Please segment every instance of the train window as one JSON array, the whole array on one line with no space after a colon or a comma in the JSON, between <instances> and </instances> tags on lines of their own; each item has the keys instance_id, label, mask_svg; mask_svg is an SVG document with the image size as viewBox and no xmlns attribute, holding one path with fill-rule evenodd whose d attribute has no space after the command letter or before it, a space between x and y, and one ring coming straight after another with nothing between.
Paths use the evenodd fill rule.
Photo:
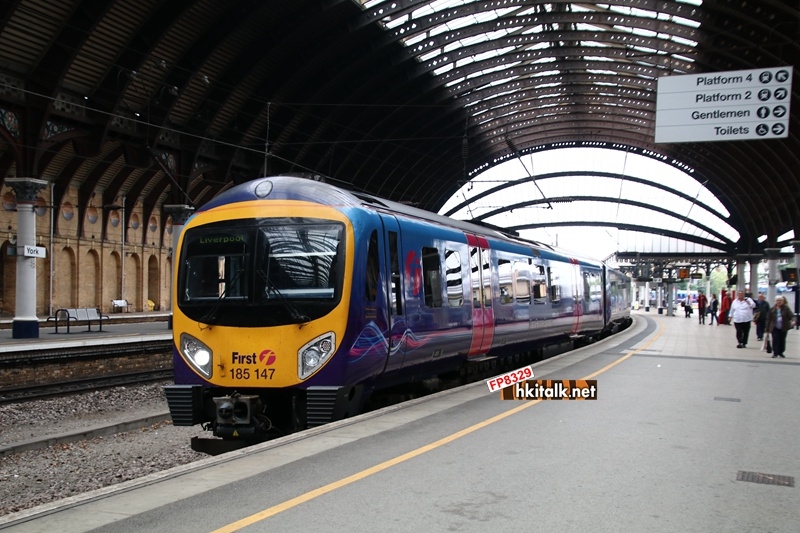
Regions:
<instances>
[{"instance_id":1,"label":"train window","mask_svg":"<svg viewBox=\"0 0 800 533\"><path fill-rule=\"evenodd\" d=\"M402 297L399 256L398 235L396 232L388 231L390 259L391 277L391 288L392 308L396 316L402 316Z\"/></svg>"},{"instance_id":2,"label":"train window","mask_svg":"<svg viewBox=\"0 0 800 533\"><path fill-rule=\"evenodd\" d=\"M367 254L367 260L365 282L365 298L367 302L375 302L377 298L377 294L379 283L379 259L378 252L377 231L373 231L370 237Z\"/></svg>"},{"instance_id":3,"label":"train window","mask_svg":"<svg viewBox=\"0 0 800 533\"><path fill-rule=\"evenodd\" d=\"M499 279L500 303L504 305L513 303L513 281L511 260L499 259L498 262L498 275Z\"/></svg>"},{"instance_id":4,"label":"train window","mask_svg":"<svg viewBox=\"0 0 800 533\"><path fill-rule=\"evenodd\" d=\"M590 280L591 274L585 271L583 274L584 288L583 286L584 296L584 301L588 303L590 300L591 289L591 285Z\"/></svg>"},{"instance_id":5,"label":"train window","mask_svg":"<svg viewBox=\"0 0 800 533\"><path fill-rule=\"evenodd\" d=\"M531 300L531 285L529 272L527 262L514 261L513 266L513 273L514 293L515 299L518 303L529 304Z\"/></svg>"},{"instance_id":6,"label":"train window","mask_svg":"<svg viewBox=\"0 0 800 533\"><path fill-rule=\"evenodd\" d=\"M487 309L492 306L492 278L490 253L489 250L481 250L482 260L482 273L483 299L484 305Z\"/></svg>"},{"instance_id":7,"label":"train window","mask_svg":"<svg viewBox=\"0 0 800 533\"><path fill-rule=\"evenodd\" d=\"M460 307L463 303L463 293L462 270L460 255L457 251L449 250L445 250L446 286L448 303L452 307Z\"/></svg>"},{"instance_id":8,"label":"train window","mask_svg":"<svg viewBox=\"0 0 800 533\"><path fill-rule=\"evenodd\" d=\"M263 283L263 297L265 301L275 299L335 299L338 282L337 261L339 244L342 238L343 228L337 224L292 224L286 225L270 224L260 227L260 242L263 247L261 256L256 264L256 274Z\"/></svg>"},{"instance_id":9,"label":"train window","mask_svg":"<svg viewBox=\"0 0 800 533\"><path fill-rule=\"evenodd\" d=\"M425 303L427 307L437 308L442 306L441 262L438 249L434 248L422 247L423 288Z\"/></svg>"},{"instance_id":10,"label":"train window","mask_svg":"<svg viewBox=\"0 0 800 533\"><path fill-rule=\"evenodd\" d=\"M561 296L561 291L560 282L558 274L555 270L548 266L547 271L547 275L549 286L549 290L550 298L551 302L555 303L560 302Z\"/></svg>"},{"instance_id":11,"label":"train window","mask_svg":"<svg viewBox=\"0 0 800 533\"><path fill-rule=\"evenodd\" d=\"M545 303L547 295L547 285L544 266L540 265L533 265L531 269L532 284L533 302L539 304Z\"/></svg>"},{"instance_id":12,"label":"train window","mask_svg":"<svg viewBox=\"0 0 800 533\"><path fill-rule=\"evenodd\" d=\"M184 291L181 301L194 303L204 300L216 300L247 299L249 276L245 274L247 255L249 247L250 236L246 231L238 230L211 232L194 231L185 240L185 262Z\"/></svg>"},{"instance_id":13,"label":"train window","mask_svg":"<svg viewBox=\"0 0 800 533\"><path fill-rule=\"evenodd\" d=\"M470 247L470 260L473 307L477 308L481 307L481 283L480 276L481 272L480 267L480 260L479 249L475 247Z\"/></svg>"}]
</instances>

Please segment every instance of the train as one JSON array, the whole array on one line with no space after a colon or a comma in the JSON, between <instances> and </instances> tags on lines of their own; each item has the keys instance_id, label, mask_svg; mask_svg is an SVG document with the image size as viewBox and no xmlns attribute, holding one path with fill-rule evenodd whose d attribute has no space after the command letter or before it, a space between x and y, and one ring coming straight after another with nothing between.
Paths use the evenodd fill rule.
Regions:
<instances>
[{"instance_id":1,"label":"train","mask_svg":"<svg viewBox=\"0 0 800 533\"><path fill-rule=\"evenodd\" d=\"M260 178L231 188L197 210L186 222L178 240L173 283L174 383L164 388L174 426L202 425L214 438L193 438L192 448L212 454L359 414L375 392L427 380L464 380L475 368L502 369L541 359L547 345L590 342L628 326L631 321L631 278L600 261L581 258L485 225L456 220L403 204L301 176L283 175Z\"/></svg>"}]
</instances>

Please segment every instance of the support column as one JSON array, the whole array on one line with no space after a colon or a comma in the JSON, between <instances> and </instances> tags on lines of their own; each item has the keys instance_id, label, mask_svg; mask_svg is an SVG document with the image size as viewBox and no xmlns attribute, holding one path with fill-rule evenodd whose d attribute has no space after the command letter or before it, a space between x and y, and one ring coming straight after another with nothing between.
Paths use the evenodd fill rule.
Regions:
<instances>
[{"instance_id":1,"label":"support column","mask_svg":"<svg viewBox=\"0 0 800 533\"><path fill-rule=\"evenodd\" d=\"M4 183L13 189L16 197L17 207L17 257L16 280L16 298L15 315L12 325L12 338L39 338L39 324L36 312L36 301L37 297L36 284L36 256L26 256L26 247L36 248L36 223L35 208L38 192L48 184L47 180L28 178L7 178Z\"/></svg>"},{"instance_id":2,"label":"support column","mask_svg":"<svg viewBox=\"0 0 800 533\"><path fill-rule=\"evenodd\" d=\"M172 258L171 264L173 270L170 274L170 315L168 321L168 329L172 329L172 315L175 303L175 292L174 288L175 278L175 265L178 261L177 252L177 247L182 230L189 217L193 214L195 208L189 205L177 204L167 204L163 206L164 212L172 218L173 229L172 234L172 246L171 244Z\"/></svg>"},{"instance_id":3,"label":"support column","mask_svg":"<svg viewBox=\"0 0 800 533\"><path fill-rule=\"evenodd\" d=\"M736 286L736 291L742 290L746 292L746 283L744 278L745 274L745 267L748 256L744 255L738 255L736 261L737 261L736 268L736 275L737 279ZM732 300L736 299L734 294L734 296L732 296Z\"/></svg>"},{"instance_id":4,"label":"support column","mask_svg":"<svg viewBox=\"0 0 800 533\"><path fill-rule=\"evenodd\" d=\"M794 246L794 262L795 276L794 299L795 301L794 310L796 317L800 312L800 240L794 240L789 242ZM800 329L800 316L796 321L796 329Z\"/></svg>"},{"instance_id":5,"label":"support column","mask_svg":"<svg viewBox=\"0 0 800 533\"><path fill-rule=\"evenodd\" d=\"M777 284L780 280L777 267L779 252L780 254L780 248L766 248L764 251L768 259L768 286L767 299L771 306L773 305L777 294Z\"/></svg>"},{"instance_id":6,"label":"support column","mask_svg":"<svg viewBox=\"0 0 800 533\"><path fill-rule=\"evenodd\" d=\"M758 295L758 269L761 261L761 257L757 255L751 255L749 260L750 266L750 281L749 281L752 294L754 299L756 299Z\"/></svg>"},{"instance_id":7,"label":"support column","mask_svg":"<svg viewBox=\"0 0 800 533\"><path fill-rule=\"evenodd\" d=\"M650 307L650 289L649 282L645 282L645 291L644 289L645 295L645 311L649 313Z\"/></svg>"}]
</instances>

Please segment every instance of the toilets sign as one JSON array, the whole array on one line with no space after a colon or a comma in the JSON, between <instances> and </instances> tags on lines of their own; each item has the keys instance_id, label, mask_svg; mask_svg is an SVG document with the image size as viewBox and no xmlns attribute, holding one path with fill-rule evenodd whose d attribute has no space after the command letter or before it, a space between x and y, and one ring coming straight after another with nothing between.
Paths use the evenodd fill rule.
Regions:
<instances>
[{"instance_id":1,"label":"toilets sign","mask_svg":"<svg viewBox=\"0 0 800 533\"><path fill-rule=\"evenodd\" d=\"M793 66L771 68L659 77L657 87L655 143L718 141L788 138L792 76Z\"/></svg>"}]
</instances>

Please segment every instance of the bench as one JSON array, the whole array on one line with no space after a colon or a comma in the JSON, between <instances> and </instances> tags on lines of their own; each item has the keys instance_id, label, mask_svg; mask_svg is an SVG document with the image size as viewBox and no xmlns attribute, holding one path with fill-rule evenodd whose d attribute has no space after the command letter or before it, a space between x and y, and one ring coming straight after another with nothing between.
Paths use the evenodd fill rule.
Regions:
<instances>
[{"instance_id":1,"label":"bench","mask_svg":"<svg viewBox=\"0 0 800 533\"><path fill-rule=\"evenodd\" d=\"M119 310L120 312L129 311L131 310L132 306L126 299L116 299L111 301L112 305L112 311L116 311Z\"/></svg>"},{"instance_id":2,"label":"bench","mask_svg":"<svg viewBox=\"0 0 800 533\"><path fill-rule=\"evenodd\" d=\"M59 321L63 320L66 325L67 333L70 333L70 327L71 323L80 322L85 322L88 326L88 331L92 331L92 322L96 322L100 331L102 331L102 322L109 319L108 315L101 314L96 308L62 308L57 310L53 316L47 318L46 322L55 321L55 333L58 333Z\"/></svg>"}]
</instances>

